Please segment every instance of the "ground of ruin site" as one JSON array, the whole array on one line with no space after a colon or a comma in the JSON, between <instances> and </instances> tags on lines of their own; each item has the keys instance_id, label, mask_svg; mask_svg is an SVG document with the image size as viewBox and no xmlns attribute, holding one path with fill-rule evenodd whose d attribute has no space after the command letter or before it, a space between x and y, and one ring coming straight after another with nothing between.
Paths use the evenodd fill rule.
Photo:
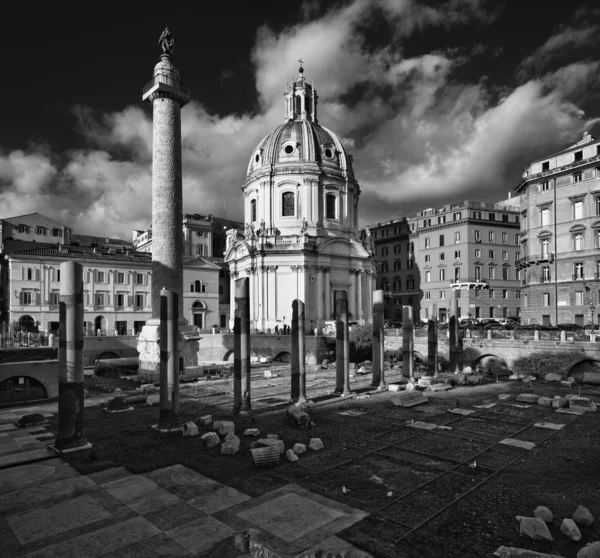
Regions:
<instances>
[{"instance_id":1,"label":"ground of ruin site","mask_svg":"<svg viewBox=\"0 0 600 558\"><path fill-rule=\"evenodd\" d=\"M353 398L331 397L334 371L309 368L307 376L312 429L298 429L284 414L289 398L289 367L269 368L278 376L266 379L262 368L253 368L253 417L232 417L231 378L219 378L181 386L181 420L194 421L204 415L233 422L242 445L235 455L221 455L221 446L206 447L197 436L161 435L150 427L157 422L158 408L136 403L133 411L109 414L98 404L85 409L86 436L94 448L30 463L15 456L41 451L57 430L57 412L44 412L49 422L21 431L11 422L36 407L0 411L0 466L12 465L0 473L0 537L3 556L318 556L393 557L490 557L502 545L573 558L586 543L600 540L600 520L580 527L582 539L576 543L560 532L561 523L582 504L600 519L600 412L572 414L536 404L516 401L520 393L551 397L579 394L580 389L540 380L528 383L483 378L482 383L428 394L429 402L411 408L393 405L394 392L371 392L369 375L352 378ZM274 433L290 450L297 442L308 446L311 438L321 438L325 448L315 451L309 449L293 464L283 455L277 464L255 468L249 449L256 437L242 435L245 429L259 428L261 438ZM518 534L516 516L532 517L537 505L547 506L555 516L548 525L553 541L534 541ZM600 402L600 387L581 385L581 394ZM245 548L240 533L245 533L256 545ZM212 423L199 425L199 435L212 430ZM399 379L396 370L387 379Z\"/></svg>"}]
</instances>

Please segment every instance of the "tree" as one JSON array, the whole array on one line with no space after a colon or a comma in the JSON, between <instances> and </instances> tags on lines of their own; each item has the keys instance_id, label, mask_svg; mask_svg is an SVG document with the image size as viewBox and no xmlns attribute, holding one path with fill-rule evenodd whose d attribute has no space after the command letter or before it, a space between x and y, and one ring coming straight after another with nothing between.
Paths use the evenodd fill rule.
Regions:
<instances>
[{"instance_id":1,"label":"tree","mask_svg":"<svg viewBox=\"0 0 600 558\"><path fill-rule=\"evenodd\" d=\"M356 325L352 326L349 336L350 350L350 358L353 363L362 362L365 360L372 360L372 346L373 342L372 325L368 324L366 325Z\"/></svg>"}]
</instances>

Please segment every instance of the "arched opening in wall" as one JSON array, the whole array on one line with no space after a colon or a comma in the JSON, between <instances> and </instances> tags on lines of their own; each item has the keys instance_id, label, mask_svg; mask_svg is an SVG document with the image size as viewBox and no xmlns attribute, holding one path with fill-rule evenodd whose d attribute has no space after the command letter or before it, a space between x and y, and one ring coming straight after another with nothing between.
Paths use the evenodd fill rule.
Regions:
<instances>
[{"instance_id":1,"label":"arched opening in wall","mask_svg":"<svg viewBox=\"0 0 600 558\"><path fill-rule=\"evenodd\" d=\"M45 399L48 399L47 391L41 382L33 378L25 376L12 377L0 382L0 403L13 402L20 402Z\"/></svg>"},{"instance_id":2,"label":"arched opening in wall","mask_svg":"<svg viewBox=\"0 0 600 558\"><path fill-rule=\"evenodd\" d=\"M257 218L257 212L256 199L254 199L250 201L250 221L252 222L256 222Z\"/></svg>"},{"instance_id":3,"label":"arched opening in wall","mask_svg":"<svg viewBox=\"0 0 600 558\"><path fill-rule=\"evenodd\" d=\"M274 359L275 362L291 363L291 355L290 353L286 351L281 351L283 352L278 353Z\"/></svg>"},{"instance_id":4,"label":"arched opening in wall","mask_svg":"<svg viewBox=\"0 0 600 558\"><path fill-rule=\"evenodd\" d=\"M337 196L330 193L326 195L326 218L329 219L333 219L333 220L337 219Z\"/></svg>"},{"instance_id":5,"label":"arched opening in wall","mask_svg":"<svg viewBox=\"0 0 600 558\"><path fill-rule=\"evenodd\" d=\"M34 318L28 315L24 315L26 316L22 316L19 320L19 327L20 331L32 332L35 328L35 323Z\"/></svg>"},{"instance_id":6,"label":"arched opening in wall","mask_svg":"<svg viewBox=\"0 0 600 558\"><path fill-rule=\"evenodd\" d=\"M506 363L502 358L492 354L488 354L479 356L471 365L471 366L474 371L478 369L482 371L487 373L494 374L498 370L507 368Z\"/></svg>"},{"instance_id":7,"label":"arched opening in wall","mask_svg":"<svg viewBox=\"0 0 600 558\"><path fill-rule=\"evenodd\" d=\"M231 350L227 352L226 352L223 358L224 361L233 361L234 357L234 352L235 351Z\"/></svg>"},{"instance_id":8,"label":"arched opening in wall","mask_svg":"<svg viewBox=\"0 0 600 558\"><path fill-rule=\"evenodd\" d=\"M579 362L572 366L567 373L567 377L573 377L578 382L584 381L589 383L600 384L600 361L588 359Z\"/></svg>"},{"instance_id":9,"label":"arched opening in wall","mask_svg":"<svg viewBox=\"0 0 600 558\"><path fill-rule=\"evenodd\" d=\"M107 328L107 321L105 317L103 316L97 316L94 321L94 333L96 333L97 335L98 330L105 332Z\"/></svg>"},{"instance_id":10,"label":"arched opening in wall","mask_svg":"<svg viewBox=\"0 0 600 558\"><path fill-rule=\"evenodd\" d=\"M205 321L206 323L206 304L201 301L195 301L192 305L192 309L193 325L201 329L206 329Z\"/></svg>"}]
</instances>

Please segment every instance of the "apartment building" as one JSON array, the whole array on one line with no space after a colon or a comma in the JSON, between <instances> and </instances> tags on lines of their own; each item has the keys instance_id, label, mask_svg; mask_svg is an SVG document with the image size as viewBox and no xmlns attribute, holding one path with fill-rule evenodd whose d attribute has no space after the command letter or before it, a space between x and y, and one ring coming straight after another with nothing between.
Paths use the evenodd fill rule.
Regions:
<instances>
[{"instance_id":1,"label":"apartment building","mask_svg":"<svg viewBox=\"0 0 600 558\"><path fill-rule=\"evenodd\" d=\"M57 330L59 319L60 263L74 259L84 266L84 317L86 334L95 334L137 334L152 314L151 303L151 253L135 251L132 241L76 234L70 229L38 213L0 220L1 239L0 254L0 321L9 324L14 328L36 331L52 332ZM221 298L229 298L229 284L219 260L210 257L186 256L184 260L184 317L202 330L227 323L229 311L228 303L221 308Z\"/></svg>"},{"instance_id":2,"label":"apartment building","mask_svg":"<svg viewBox=\"0 0 600 558\"><path fill-rule=\"evenodd\" d=\"M582 140L560 152L533 162L527 167L515 189L519 196L522 225L521 230L521 257L518 264L522 271L522 315L525 322L552 325L571 323L582 325L597 323L596 311L600 298L600 141L585 132Z\"/></svg>"},{"instance_id":3,"label":"apartment building","mask_svg":"<svg viewBox=\"0 0 600 558\"><path fill-rule=\"evenodd\" d=\"M376 225L370 227L375 240L378 268L377 287L386 292L385 319L401 321L402 305L413 306L415 320L426 320L433 315L433 305L437 303L437 316L440 321L447 321L450 298L458 299L459 316L477 318L518 316L520 312L520 272L515 265L520 256L519 233L520 220L518 200L510 199L492 204L473 201L465 201L438 208L426 209L411 217Z\"/></svg>"}]
</instances>

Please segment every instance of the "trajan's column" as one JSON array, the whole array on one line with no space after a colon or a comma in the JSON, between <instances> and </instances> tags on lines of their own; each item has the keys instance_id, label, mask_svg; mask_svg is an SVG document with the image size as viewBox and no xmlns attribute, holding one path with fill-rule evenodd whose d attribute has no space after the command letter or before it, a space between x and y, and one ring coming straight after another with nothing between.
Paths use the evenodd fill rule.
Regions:
<instances>
[{"instance_id":1,"label":"trajan's column","mask_svg":"<svg viewBox=\"0 0 600 558\"><path fill-rule=\"evenodd\" d=\"M147 322L139 336L138 347L140 358L139 376L151 381L158 381L160 356L159 339L160 305L160 292L163 288L178 294L179 322L179 354L187 368L197 365L198 336L194 327L189 325L183 314L183 216L182 205L181 108L190 101L189 89L181 84L179 73L172 62L175 42L167 26L158 40L163 52L154 69L152 80L144 87L142 100L152 104L153 112L152 191L152 282L151 286L152 308L152 318Z\"/></svg>"}]
</instances>

